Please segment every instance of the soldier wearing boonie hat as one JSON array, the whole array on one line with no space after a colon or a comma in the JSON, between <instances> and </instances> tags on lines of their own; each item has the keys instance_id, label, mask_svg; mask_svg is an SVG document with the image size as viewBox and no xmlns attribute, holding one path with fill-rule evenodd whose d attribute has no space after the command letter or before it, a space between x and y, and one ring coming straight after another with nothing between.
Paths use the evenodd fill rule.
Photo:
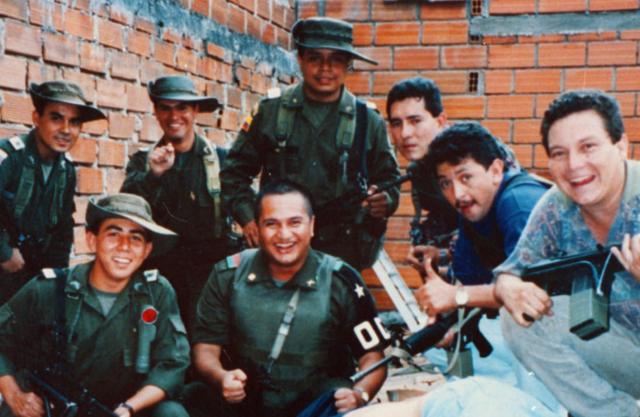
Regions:
<instances>
[{"instance_id":1,"label":"soldier wearing boonie hat","mask_svg":"<svg viewBox=\"0 0 640 417\"><path fill-rule=\"evenodd\" d=\"M262 171L259 185L263 186L273 180L286 178L302 184L311 190L316 208L316 234L312 242L313 248L341 258L360 271L373 265L381 247L387 218L397 209L399 198L399 187L368 197L366 213L358 206L337 215L323 209L323 205L338 197L357 192L373 191L376 187L394 180L400 175L397 162L390 146L385 123L374 105L357 100L343 85L353 58L374 64L373 60L357 52L353 46L353 27L348 23L329 18L315 17L295 22L292 31L293 39L298 47L298 59L303 81L284 90L272 89L254 108L242 127L226 161L221 177L224 200L232 215L243 227L243 232L248 243L254 247L258 245L258 232L253 216L256 193L251 187L253 179Z\"/></svg>"},{"instance_id":2,"label":"soldier wearing boonie hat","mask_svg":"<svg viewBox=\"0 0 640 417\"><path fill-rule=\"evenodd\" d=\"M147 262L147 267L157 268L174 285L184 320L190 328L200 293L215 263L239 249L233 249L230 224L227 213L220 201L220 186L219 173L227 151L196 133L196 119L200 113L210 113L222 106L215 97L201 96L192 80L183 76L164 76L148 84L148 94L154 104L155 116L165 135L150 149L143 149L134 154L128 163L122 191L142 196L151 204L155 222L180 234L180 238L177 246L163 257L155 257Z\"/></svg>"},{"instance_id":3,"label":"soldier wearing boonie hat","mask_svg":"<svg viewBox=\"0 0 640 417\"><path fill-rule=\"evenodd\" d=\"M31 83L29 90L35 109L32 113L33 128L29 133L0 140L0 305L4 304L18 289L44 267L64 267L68 266L73 233L74 196L76 181L74 168L67 152L74 146L85 122L107 118L103 112L90 105L81 87L74 83L66 81L48 81L41 84Z\"/></svg>"},{"instance_id":4,"label":"soldier wearing boonie hat","mask_svg":"<svg viewBox=\"0 0 640 417\"><path fill-rule=\"evenodd\" d=\"M175 399L181 394L186 370L190 362L186 330L180 316L175 294L169 282L155 271L142 271L140 266L151 252L161 255L171 248L178 235L152 221L150 205L141 197L129 194L115 194L90 201L86 213L86 237L88 248L95 253L95 260L67 269L45 269L0 309L0 392L7 402L0 409L0 415L44 415L47 406L41 392L35 393L19 384L21 374L15 370L25 369L42 371L46 368L64 370L88 393L119 416L188 417L186 410ZM61 313L66 320L63 331L52 331L59 323ZM85 415L84 404L79 403L79 414ZM56 381L48 380L57 389ZM60 304L65 307L60 314ZM25 343L29 346L25 355Z\"/></svg>"}]
</instances>

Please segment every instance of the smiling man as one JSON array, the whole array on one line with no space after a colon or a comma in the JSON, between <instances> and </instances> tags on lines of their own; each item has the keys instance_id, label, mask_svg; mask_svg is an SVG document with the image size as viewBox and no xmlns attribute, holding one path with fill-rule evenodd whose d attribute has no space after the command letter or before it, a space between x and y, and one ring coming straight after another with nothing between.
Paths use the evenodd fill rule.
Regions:
<instances>
[{"instance_id":1,"label":"smiling man","mask_svg":"<svg viewBox=\"0 0 640 417\"><path fill-rule=\"evenodd\" d=\"M257 224L260 248L247 250L216 265L198 305L198 320L194 339L194 364L201 377L211 386L213 393L201 386L198 393L190 397L190 403L202 410L191 415L293 417L323 394L331 397L330 403L334 412L343 412L365 404L373 397L383 383L386 373L384 369L374 371L354 386L347 380L354 370L354 358L360 369L365 369L382 358L381 348L387 336L376 313L372 298L358 273L344 262L310 248L315 223L309 191L289 180L277 180L265 186L258 196L254 218Z\"/></svg>"},{"instance_id":2,"label":"smiling man","mask_svg":"<svg viewBox=\"0 0 640 417\"><path fill-rule=\"evenodd\" d=\"M40 372L52 368L65 373L119 416L187 417L186 410L173 400L181 391L185 371L189 364L189 349L185 329L180 317L174 292L168 282L155 271L139 271L144 259L152 253L161 255L173 246L178 235L152 222L150 206L141 197L128 194L117 194L90 202L87 211L87 245L95 254L95 261L64 270L43 270L41 275L32 280L0 309L0 391L5 400L0 412L4 416L33 417L46 415L43 398L31 391L22 379L21 369ZM144 315L151 309L156 315L154 324L142 324ZM64 384L54 379L48 382L65 395ZM143 327L151 325L155 328L146 337L140 337Z\"/></svg>"},{"instance_id":3,"label":"smiling man","mask_svg":"<svg viewBox=\"0 0 640 417\"><path fill-rule=\"evenodd\" d=\"M515 249L506 262L497 268L496 296L510 314L502 314L504 337L516 356L548 386L574 417L639 417L640 411L635 399L640 398L640 245L640 164L627 160L629 140L625 132L619 107L615 99L599 90L568 91L552 103L543 118L541 130L543 144L549 156L549 171L557 185L538 203ZM520 278L524 267L558 256L573 255L621 243L621 249L611 250L627 271L617 274L611 289L609 331L587 342L569 331L569 296L550 297L535 284L523 282ZM524 314L537 320L533 323L525 319Z\"/></svg>"},{"instance_id":4,"label":"smiling man","mask_svg":"<svg viewBox=\"0 0 640 417\"><path fill-rule=\"evenodd\" d=\"M289 179L305 185L313 194L316 212L316 233L312 242L314 248L341 258L358 270L372 266L378 256L386 226L386 219L397 209L399 198L399 187L373 195L367 199L365 212L360 205L355 205L336 215L335 208L324 205L338 197L360 192L374 193L375 188L399 177L399 169L388 140L384 122L378 112L347 91L344 84L353 59L376 63L356 52L353 46L353 29L350 24L329 18L311 18L296 22L292 29L292 36L298 48L298 59L303 81L284 90L274 89L269 91L266 98L259 102L245 122L230 152L221 175L223 196L233 217L243 226L243 232L249 245L256 248L259 238L253 215L256 193L251 187L255 177L261 172L260 183L261 187L276 179Z\"/></svg>"},{"instance_id":5,"label":"smiling man","mask_svg":"<svg viewBox=\"0 0 640 417\"><path fill-rule=\"evenodd\" d=\"M159 269L175 288L183 318L191 331L195 316L195 310L198 298L214 264L228 255L237 251L232 242L229 218L220 198L219 172L227 152L196 133L196 120L199 114L213 112L220 106L215 97L201 97L190 79L183 76L166 76L149 83L148 88L149 95L154 104L155 115L164 135L153 147L139 151L132 156L126 168L126 177L121 191L141 195L150 203L155 221L180 235L178 246L161 258L151 258L145 267Z\"/></svg>"},{"instance_id":6,"label":"smiling man","mask_svg":"<svg viewBox=\"0 0 640 417\"><path fill-rule=\"evenodd\" d=\"M73 235L74 196L76 181L74 166L66 153L76 144L84 122L107 118L101 111L89 105L81 87L74 83L62 81L50 81L40 84L30 83L30 93L35 109L32 113L33 129L26 135L19 135L0 141L0 306L6 302L13 294L44 267L68 267Z\"/></svg>"}]
</instances>

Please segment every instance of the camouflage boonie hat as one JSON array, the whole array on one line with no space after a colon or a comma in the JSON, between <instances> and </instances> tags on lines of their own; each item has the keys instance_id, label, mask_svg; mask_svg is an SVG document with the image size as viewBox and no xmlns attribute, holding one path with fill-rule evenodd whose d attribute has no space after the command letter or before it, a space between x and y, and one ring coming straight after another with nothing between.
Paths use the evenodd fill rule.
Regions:
<instances>
[{"instance_id":1,"label":"camouflage boonie hat","mask_svg":"<svg viewBox=\"0 0 640 417\"><path fill-rule=\"evenodd\" d=\"M78 84L67 81L48 81L41 84L34 83L30 83L29 88L30 93L34 106L39 107L44 106L47 101L64 103L77 106L80 110L83 121L87 122L99 119L106 119L106 115L101 111L95 107L89 105L83 90Z\"/></svg>"},{"instance_id":2,"label":"camouflage boonie hat","mask_svg":"<svg viewBox=\"0 0 640 417\"><path fill-rule=\"evenodd\" d=\"M349 53L353 58L377 65L377 62L355 51L353 47L353 27L351 24L335 19L319 17L315 17L302 20L298 20L292 28L292 34L294 42L299 46L306 48L331 49Z\"/></svg>"},{"instance_id":3,"label":"camouflage boonie hat","mask_svg":"<svg viewBox=\"0 0 640 417\"><path fill-rule=\"evenodd\" d=\"M153 82L149 82L147 86L150 98L154 103L158 100L172 100L190 102L198 105L199 112L212 112L221 106L217 98L213 97L199 97L194 83L190 78L183 76L165 76L157 79Z\"/></svg>"}]
</instances>

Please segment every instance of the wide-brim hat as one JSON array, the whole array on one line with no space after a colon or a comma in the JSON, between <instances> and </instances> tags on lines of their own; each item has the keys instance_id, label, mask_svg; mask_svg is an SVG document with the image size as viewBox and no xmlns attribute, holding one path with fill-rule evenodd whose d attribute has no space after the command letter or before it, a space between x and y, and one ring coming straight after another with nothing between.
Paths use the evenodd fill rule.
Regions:
<instances>
[{"instance_id":1,"label":"wide-brim hat","mask_svg":"<svg viewBox=\"0 0 640 417\"><path fill-rule=\"evenodd\" d=\"M102 220L112 218L121 218L130 220L143 227L151 233L151 240L153 243L153 248L150 256L157 256L165 253L173 247L177 242L179 236L175 233L168 229L158 225L153 221L151 209L149 205L145 199L136 195L124 193L118 193L101 198L96 200L95 198L89 201L86 216L86 222L89 228Z\"/></svg>"},{"instance_id":2,"label":"wide-brim hat","mask_svg":"<svg viewBox=\"0 0 640 417\"><path fill-rule=\"evenodd\" d=\"M29 90L34 106L38 107L42 106L47 102L57 102L69 104L77 106L80 110L83 121L87 122L100 119L106 119L106 115L102 111L95 107L89 105L83 90L78 84L67 81L48 81L41 84L34 83L30 83Z\"/></svg>"},{"instance_id":3,"label":"wide-brim hat","mask_svg":"<svg viewBox=\"0 0 640 417\"><path fill-rule=\"evenodd\" d=\"M355 51L353 47L353 27L351 24L335 19L320 17L315 17L297 21L292 28L292 36L295 43L299 46L306 48L331 49L349 53L353 58L377 65L377 62Z\"/></svg>"},{"instance_id":4,"label":"wide-brim hat","mask_svg":"<svg viewBox=\"0 0 640 417\"><path fill-rule=\"evenodd\" d=\"M190 78L183 76L165 76L159 78L152 82L149 82L147 86L150 98L154 103L158 100L169 100L184 101L197 104L199 112L212 112L221 106L217 98L213 97L200 97L193 82Z\"/></svg>"}]
</instances>

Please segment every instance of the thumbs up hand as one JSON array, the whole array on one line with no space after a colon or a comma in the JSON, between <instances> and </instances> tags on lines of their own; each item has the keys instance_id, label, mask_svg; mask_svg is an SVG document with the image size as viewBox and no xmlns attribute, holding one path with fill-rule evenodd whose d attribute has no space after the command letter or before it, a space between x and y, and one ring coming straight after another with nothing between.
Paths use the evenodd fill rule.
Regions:
<instances>
[{"instance_id":1,"label":"thumbs up hand","mask_svg":"<svg viewBox=\"0 0 640 417\"><path fill-rule=\"evenodd\" d=\"M420 307L430 318L427 324L432 324L435 320L436 315L450 311L458 307L455 300L456 287L444 281L433 269L431 263L431 258L424 259L424 267L426 274L426 283L418 289L414 294Z\"/></svg>"}]
</instances>

